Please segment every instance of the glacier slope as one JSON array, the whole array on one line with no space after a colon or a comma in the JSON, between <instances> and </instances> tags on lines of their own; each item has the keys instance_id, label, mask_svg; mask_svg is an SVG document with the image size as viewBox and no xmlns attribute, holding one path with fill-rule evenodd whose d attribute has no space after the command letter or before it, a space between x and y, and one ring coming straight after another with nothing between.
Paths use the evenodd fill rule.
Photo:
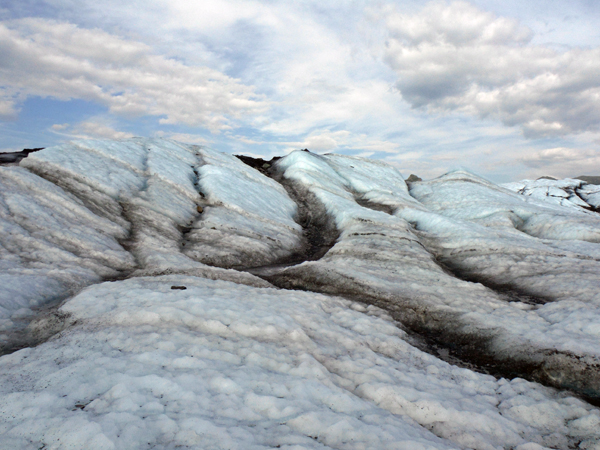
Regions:
<instances>
[{"instance_id":1,"label":"glacier slope","mask_svg":"<svg viewBox=\"0 0 600 450\"><path fill-rule=\"evenodd\" d=\"M440 337L440 341L459 343L459 350L482 362L497 361L517 374L528 373L536 379L560 387L574 389L592 396L600 395L600 326L598 261L588 255L559 250L512 227L487 227L469 220L468 215L481 211L481 199L496 200L494 188L479 189L474 199L469 189L476 184L451 173L449 182L434 180L429 185L440 186L441 192L427 197L409 192L400 174L392 168L375 162L334 155L320 156L304 152L294 152L275 164L282 176L312 191L325 207L342 232L339 241L322 259L288 268L268 278L280 287L312 289L316 291L359 298L389 310L396 319L415 330ZM462 280L439 263L439 258L468 274L484 275L495 284L526 289L533 295L544 288L552 293L554 302L535 308L526 303L513 301L480 284ZM600 218L562 208L554 216L557 229L568 224L578 228L577 236L595 240L600 232ZM393 208L393 215L360 206L356 197ZM530 205L529 215L551 214L537 205ZM580 242L579 246L595 249L596 244ZM497 188L504 197L512 195L507 191ZM506 208L499 197L497 208ZM432 198L447 207L447 211L436 204ZM450 214L463 215L457 218L446 217ZM465 190L464 198L460 197L460 188ZM448 194L447 186L456 191ZM554 228L546 233L558 233Z\"/></svg>"},{"instance_id":2,"label":"glacier slope","mask_svg":"<svg viewBox=\"0 0 600 450\"><path fill-rule=\"evenodd\" d=\"M0 167L0 252L1 257L0 290L0 354L25 343L27 336L17 337L32 316L32 308L65 298L85 286L104 280L136 275L150 275L166 273L188 273L210 278L227 279L258 286L270 286L267 282L250 274L212 267L218 265L223 267L263 265L297 254L303 248L302 229L294 220L296 206L279 184L250 168L231 155L162 139L154 140L140 138L123 141L82 141L49 148L31 155L20 163L22 167Z\"/></svg>"},{"instance_id":3,"label":"glacier slope","mask_svg":"<svg viewBox=\"0 0 600 450\"><path fill-rule=\"evenodd\" d=\"M517 193L552 203L575 208L582 208L594 210L600 209L600 186L594 185L578 179L573 179L553 180L545 178L541 178L536 180L522 180L518 182L508 183L501 185L503 187Z\"/></svg>"},{"instance_id":4,"label":"glacier slope","mask_svg":"<svg viewBox=\"0 0 600 450\"><path fill-rule=\"evenodd\" d=\"M95 284L30 323L25 331L38 337L63 330L46 343L1 357L0 444L15 448L146 448L199 447L203 448L463 448L484 449L599 448L600 411L569 394L513 377L516 372L552 385L598 397L599 351L597 215L515 194L466 173L407 186L398 170L377 161L296 151L274 165L269 178L229 155L172 141L135 138L123 141L81 141L33 153L17 167L0 167L1 259L0 311L7 350L15 349L14 331L34 317L35 307L67 298L89 284ZM452 345L466 359L490 358L507 368L511 382L452 366L411 346L414 340L401 330L406 326ZM285 267L308 252L308 225L338 239L321 259ZM359 301L275 288L270 282L285 287L345 295ZM261 274L266 281L243 270Z\"/></svg>"}]
</instances>

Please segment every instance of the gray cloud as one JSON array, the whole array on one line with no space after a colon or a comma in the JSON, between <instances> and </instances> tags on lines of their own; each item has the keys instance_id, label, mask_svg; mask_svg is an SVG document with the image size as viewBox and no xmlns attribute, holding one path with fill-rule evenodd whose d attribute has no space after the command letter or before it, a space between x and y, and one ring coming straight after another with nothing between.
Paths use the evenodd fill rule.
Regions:
<instances>
[{"instance_id":1,"label":"gray cloud","mask_svg":"<svg viewBox=\"0 0 600 450\"><path fill-rule=\"evenodd\" d=\"M235 119L264 112L269 105L253 93L253 88L208 67L186 65L176 60L157 55L145 44L121 38L97 29L82 29L68 23L39 19L24 19L0 24L0 84L6 88L0 92L0 114L6 116L15 114L14 104L29 96L51 97L66 100L77 98L98 102L107 106L111 113L128 116L152 115L161 117L161 123L200 126L215 131L233 128Z\"/></svg>"},{"instance_id":2,"label":"gray cloud","mask_svg":"<svg viewBox=\"0 0 600 450\"><path fill-rule=\"evenodd\" d=\"M385 52L385 60L398 76L397 86L405 100L415 107L441 112L457 111L482 117L497 119L510 126L520 126L527 137L560 135L599 130L600 120L600 49L576 49L560 52L548 47L531 45L532 32L515 20L499 17L479 9L466 2L428 4L420 13L410 15L394 12L387 16L386 23L389 35Z\"/></svg>"}]
</instances>

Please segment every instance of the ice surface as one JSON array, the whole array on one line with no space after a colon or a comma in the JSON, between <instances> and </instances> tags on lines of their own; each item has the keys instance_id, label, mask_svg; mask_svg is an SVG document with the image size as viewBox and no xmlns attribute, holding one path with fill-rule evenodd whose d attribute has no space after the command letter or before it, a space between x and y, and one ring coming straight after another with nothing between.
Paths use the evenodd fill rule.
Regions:
<instances>
[{"instance_id":1,"label":"ice surface","mask_svg":"<svg viewBox=\"0 0 600 450\"><path fill-rule=\"evenodd\" d=\"M5 345L10 332L15 328L15 320L23 320L33 314L31 308L72 294L84 286L100 281L103 277L113 277L134 267L133 257L120 246L117 240L126 237L127 231L117 224L93 214L77 199L53 184L19 167L0 167L0 344Z\"/></svg>"},{"instance_id":2,"label":"ice surface","mask_svg":"<svg viewBox=\"0 0 600 450\"><path fill-rule=\"evenodd\" d=\"M578 209L541 202L531 197L511 193L471 174L457 172L426 182L419 182L410 191L429 211L408 211L401 213L421 232L420 236L441 261L468 276L500 286L509 287L545 300L576 300L597 305L600 301L598 270L599 247L597 240L600 235L600 215ZM569 186L573 180L567 180L564 185ZM438 212L442 217L430 211ZM537 180L547 182L552 180Z\"/></svg>"},{"instance_id":3,"label":"ice surface","mask_svg":"<svg viewBox=\"0 0 600 450\"><path fill-rule=\"evenodd\" d=\"M540 379L559 385L573 387L593 395L600 393L598 330L600 326L598 261L592 255L597 254L599 244L576 241L571 248L565 241L540 240L503 223L485 226L479 222L485 215L503 213L509 204L514 210L523 203L521 214L543 214L581 228L581 234L591 239L597 231L594 227L598 220L587 213L525 201L514 194L483 181L477 185L462 174L450 174L446 182L417 183L420 203L407 196L400 176L378 170L376 164L365 163L365 170L371 173L371 186L362 183L363 174L359 173L355 182L351 166L359 163L342 156L321 156L296 151L277 163L284 176L310 189L325 206L342 232L338 243L320 260L288 268L271 279L280 286L296 288L303 286L317 291L352 296L388 309L398 319L414 329L444 336L445 342L460 342L474 356L485 354L522 370L532 372ZM468 275L484 279L495 285L522 289L531 295L542 293L557 303L534 306L476 283L461 280ZM355 197L382 198L385 191L385 204L395 211L394 215L361 206L355 201ZM354 190L356 186L365 186L362 192ZM561 242L558 247L545 242Z\"/></svg>"},{"instance_id":4,"label":"ice surface","mask_svg":"<svg viewBox=\"0 0 600 450\"><path fill-rule=\"evenodd\" d=\"M134 275L185 273L217 279L227 279L258 286L270 286L267 282L249 274L207 266L260 265L271 263L295 253L301 245L302 229L294 221L296 206L279 184L245 165L236 158L212 150L161 139L136 139L120 141L80 141L49 148L32 154L21 163L22 167L0 167L0 218L2 229L0 240L0 345L5 345L18 319L24 327L34 307L63 299L85 286L102 280Z\"/></svg>"},{"instance_id":5,"label":"ice surface","mask_svg":"<svg viewBox=\"0 0 600 450\"><path fill-rule=\"evenodd\" d=\"M517 378L514 374L600 398L600 216L593 211L600 188L575 180L541 180L500 187L465 171L407 185L395 167L361 158L295 152L277 161L272 180L232 156L201 147L160 139L137 138L123 141L79 141L33 153L17 167L0 167L0 343L14 350L14 330L23 327L33 336L62 332L43 344L0 357L0 448L349 448L439 449L448 448L535 450L550 448L600 449L600 411L570 394ZM477 364L493 363L512 379L498 379L453 366L410 345L417 342L398 327L419 333L454 353L446 359L465 358ZM307 249L303 217L285 189L309 207L311 232L340 231L334 246L319 260L286 266ZM343 295L349 299L279 288L243 270L267 265L264 277L281 287ZM36 307L65 299L61 307L38 314Z\"/></svg>"},{"instance_id":6,"label":"ice surface","mask_svg":"<svg viewBox=\"0 0 600 450\"><path fill-rule=\"evenodd\" d=\"M582 440L579 448L593 448L599 437L600 411L579 400L520 379L508 381L454 367L407 344L405 336L384 311L345 300L310 293L248 287L221 281L174 275L99 284L88 288L66 303L59 312L68 315L67 328L54 339L38 347L23 350L0 358L0 445L4 448L37 448L136 449L147 448L264 449L269 448L402 449L436 449L565 448ZM186 286L186 290L172 290L171 285Z\"/></svg>"},{"instance_id":7,"label":"ice surface","mask_svg":"<svg viewBox=\"0 0 600 450\"><path fill-rule=\"evenodd\" d=\"M223 267L260 265L274 262L295 252L301 244L301 229L294 221L296 206L279 184L245 165L235 157L198 146L186 145L163 139L146 139L137 138L121 141L80 141L46 149L23 161L22 165L33 172L62 186L78 197L94 212L115 222L131 228L131 248L142 271L176 271L175 259L183 267L203 267L199 263Z\"/></svg>"},{"instance_id":8,"label":"ice surface","mask_svg":"<svg viewBox=\"0 0 600 450\"><path fill-rule=\"evenodd\" d=\"M215 206L208 206L187 235L185 254L193 258L212 265L229 267L234 266L254 266L265 265L287 257L301 247L302 229L294 220L297 208L281 185L245 164L232 155L204 150L202 154L203 165L198 168L200 190L204 193L209 204Z\"/></svg>"},{"instance_id":9,"label":"ice surface","mask_svg":"<svg viewBox=\"0 0 600 450\"><path fill-rule=\"evenodd\" d=\"M411 194L429 209L449 217L480 223L490 226L513 227L534 237L561 240L583 240L591 242L600 242L600 215L578 208L566 207L543 200L539 196L518 195L465 171L456 171L430 181L415 183L411 189ZM567 195L559 186L566 188L581 184L580 180L567 180L554 188ZM552 180L538 180L534 183L544 182L543 186L544 192L549 191L547 185ZM563 196L550 197L545 194L544 199L553 198L563 200Z\"/></svg>"},{"instance_id":10,"label":"ice surface","mask_svg":"<svg viewBox=\"0 0 600 450\"><path fill-rule=\"evenodd\" d=\"M598 209L600 206L600 186L592 185L580 180L567 178L562 180L549 180L549 179L525 180L501 185L510 190L526 196L534 197L552 203L575 208L580 207L586 209Z\"/></svg>"}]
</instances>

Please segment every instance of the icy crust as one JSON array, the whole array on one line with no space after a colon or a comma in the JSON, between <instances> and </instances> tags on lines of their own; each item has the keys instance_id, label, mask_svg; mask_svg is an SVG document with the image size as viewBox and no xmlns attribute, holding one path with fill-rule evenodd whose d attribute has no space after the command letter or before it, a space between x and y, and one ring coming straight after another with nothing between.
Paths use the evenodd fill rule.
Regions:
<instances>
[{"instance_id":1,"label":"icy crust","mask_svg":"<svg viewBox=\"0 0 600 450\"><path fill-rule=\"evenodd\" d=\"M600 347L600 317L598 306L598 263L593 257L581 252L590 246L597 253L597 244L578 241L570 251L546 245L543 241L511 229L507 231L433 213L407 196L405 188L390 189L391 174L380 172L375 164L364 167L371 175L373 195L355 190L361 183L362 173L354 180L348 157L334 156L322 157L304 152L294 152L276 164L283 176L309 189L324 205L341 232L339 242L320 260L291 267L268 279L282 287L307 289L349 296L381 306L391 312L394 317L413 329L440 337L442 341L455 343L470 357L483 361L490 358L547 383L579 390L593 396L600 395ZM522 284L552 293L560 302L539 307L496 292L480 284L461 280L437 259L492 279L499 285L518 286ZM354 200L358 197L384 198L394 215L361 206ZM393 184L402 186L403 180L398 174ZM386 186L376 186L377 180L385 180ZM556 241L566 248L565 241ZM457 198L443 200L449 203Z\"/></svg>"},{"instance_id":2,"label":"icy crust","mask_svg":"<svg viewBox=\"0 0 600 450\"><path fill-rule=\"evenodd\" d=\"M547 203L531 197L515 194L466 172L455 172L431 181L415 183L409 192L430 210L407 210L399 213L415 226L420 237L444 264L459 271L465 276L498 286L510 288L537 297L542 301L568 300L589 303L593 311L600 303L600 281L598 276L600 256L600 245L596 242L600 233L600 214ZM599 322L595 313L585 321L593 327ZM569 179L564 184L569 186ZM537 180L547 182L552 180Z\"/></svg>"},{"instance_id":3,"label":"icy crust","mask_svg":"<svg viewBox=\"0 0 600 450\"><path fill-rule=\"evenodd\" d=\"M456 171L430 181L415 183L411 188L410 193L430 210L448 217L480 223L487 226L502 228L515 228L534 237L558 240L581 240L591 242L600 242L600 215L580 208L567 207L542 200L537 196L520 195L493 184L473 174L463 171ZM583 183L578 180L566 180L560 185L569 186ZM537 182L548 183L552 180L538 180ZM555 188L566 195L565 191Z\"/></svg>"},{"instance_id":4,"label":"icy crust","mask_svg":"<svg viewBox=\"0 0 600 450\"><path fill-rule=\"evenodd\" d=\"M214 151L171 141L139 138L121 141L79 141L36 152L21 162L22 167L0 167L0 348L9 348L27 337L14 335L13 330L23 329L31 318L32 308L64 299L85 286L107 279L170 273L184 273L266 287L269 283L251 274L209 266L256 265L267 264L295 253L301 244L301 228L293 221L296 206L279 184L246 166L236 158Z\"/></svg>"},{"instance_id":5,"label":"icy crust","mask_svg":"<svg viewBox=\"0 0 600 450\"><path fill-rule=\"evenodd\" d=\"M94 212L129 230L129 240L125 243L135 256L141 273L206 270L204 264L227 267L266 264L291 254L301 245L301 229L294 221L295 205L281 186L258 172L248 168L235 157L208 149L167 140L137 138L121 141L80 141L46 149L23 161L24 167L64 188L79 198Z\"/></svg>"},{"instance_id":6,"label":"icy crust","mask_svg":"<svg viewBox=\"0 0 600 450\"><path fill-rule=\"evenodd\" d=\"M288 257L302 245L302 228L294 220L298 208L280 184L248 166L232 155L201 150L203 164L197 168L199 179L198 185L209 205L186 236L185 254L204 263L223 267L256 266L265 265Z\"/></svg>"},{"instance_id":7,"label":"icy crust","mask_svg":"<svg viewBox=\"0 0 600 450\"><path fill-rule=\"evenodd\" d=\"M578 179L573 179L553 180L541 178L537 180L522 180L518 182L508 183L501 185L503 187L520 194L563 206L596 210L600 208L600 186L590 184Z\"/></svg>"},{"instance_id":8,"label":"icy crust","mask_svg":"<svg viewBox=\"0 0 600 450\"><path fill-rule=\"evenodd\" d=\"M31 317L33 313L31 309L44 303L65 298L87 285L98 282L107 277L114 277L125 271L133 269L135 265L132 256L119 245L118 240L126 237L127 231L119 225L94 214L76 198L49 182L19 167L0 167L0 347L7 343L10 333L19 322Z\"/></svg>"},{"instance_id":9,"label":"icy crust","mask_svg":"<svg viewBox=\"0 0 600 450\"><path fill-rule=\"evenodd\" d=\"M521 379L503 380L454 367L412 347L404 339L405 335L383 310L313 293L254 288L226 282L175 275L99 284L86 289L60 308L68 326L60 335L39 347L25 349L0 358L0 443L3 448L57 448L118 449L166 448L293 449L487 449L599 448L600 411L579 400ZM172 290L171 285L186 286L187 290Z\"/></svg>"}]
</instances>

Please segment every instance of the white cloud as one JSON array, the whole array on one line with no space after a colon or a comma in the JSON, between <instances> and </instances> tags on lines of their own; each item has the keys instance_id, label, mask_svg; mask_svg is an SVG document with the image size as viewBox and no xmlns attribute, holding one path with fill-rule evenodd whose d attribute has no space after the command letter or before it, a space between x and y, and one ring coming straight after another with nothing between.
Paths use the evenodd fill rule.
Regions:
<instances>
[{"instance_id":1,"label":"white cloud","mask_svg":"<svg viewBox=\"0 0 600 450\"><path fill-rule=\"evenodd\" d=\"M398 75L397 87L406 101L416 108L422 107L439 112L458 111L473 115L498 119L508 126L520 126L528 137L571 134L600 129L600 49L576 49L560 52L545 46L531 45L532 32L515 21L485 12L465 2L428 4L420 13L408 15L398 12L388 13L385 19L389 35L384 59Z\"/></svg>"},{"instance_id":2,"label":"white cloud","mask_svg":"<svg viewBox=\"0 0 600 450\"><path fill-rule=\"evenodd\" d=\"M84 121L74 125L66 124L55 124L50 128L54 131L61 134L65 134L71 137L82 138L118 139L127 139L135 136L134 134L116 130L108 123L104 120L93 120Z\"/></svg>"},{"instance_id":3,"label":"white cloud","mask_svg":"<svg viewBox=\"0 0 600 450\"><path fill-rule=\"evenodd\" d=\"M162 137L189 144L208 145L212 143L204 137L199 135L186 133L167 133L160 131L156 133L155 132L155 136Z\"/></svg>"},{"instance_id":4,"label":"white cloud","mask_svg":"<svg viewBox=\"0 0 600 450\"><path fill-rule=\"evenodd\" d=\"M107 106L111 113L127 116L159 116L161 123L204 127L216 131L234 127L237 118L264 112L268 105L253 93L253 88L208 67L186 65L179 61L154 54L148 45L118 37L97 29L82 29L72 24L39 19L24 19L0 24L0 84L5 86L1 105L9 104L15 98L22 100L29 96L51 97L66 100L77 98L98 102Z\"/></svg>"},{"instance_id":5,"label":"white cloud","mask_svg":"<svg viewBox=\"0 0 600 450\"><path fill-rule=\"evenodd\" d=\"M600 173L600 155L597 150L586 148L579 148L557 147L531 152L521 157L520 160L523 164L532 169L529 173L536 177L542 173L560 178L567 177L573 177L581 175L595 175Z\"/></svg>"},{"instance_id":6,"label":"white cloud","mask_svg":"<svg viewBox=\"0 0 600 450\"><path fill-rule=\"evenodd\" d=\"M16 110L14 101L4 98L0 97L0 119L7 120L12 120L16 118L19 112ZM0 96L2 92L0 89Z\"/></svg>"},{"instance_id":7,"label":"white cloud","mask_svg":"<svg viewBox=\"0 0 600 450\"><path fill-rule=\"evenodd\" d=\"M324 152L335 153L361 152L361 155L372 155L376 152L382 152L392 154L397 154L399 150L398 144L389 141L381 140L363 133L353 133L347 130L331 131L327 129L320 129L309 134L302 140L298 141L276 142L269 143L284 146L284 151L290 151L296 149L308 149L313 152L326 153Z\"/></svg>"}]
</instances>

